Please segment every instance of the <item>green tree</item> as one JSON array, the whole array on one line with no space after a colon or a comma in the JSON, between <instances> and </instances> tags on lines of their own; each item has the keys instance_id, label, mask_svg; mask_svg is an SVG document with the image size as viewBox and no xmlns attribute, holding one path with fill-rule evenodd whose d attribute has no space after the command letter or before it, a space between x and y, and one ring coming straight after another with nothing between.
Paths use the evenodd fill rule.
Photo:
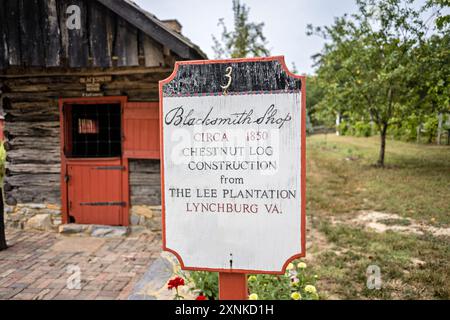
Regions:
<instances>
[{"instance_id":1,"label":"green tree","mask_svg":"<svg viewBox=\"0 0 450 320\"><path fill-rule=\"evenodd\" d=\"M358 12L350 16L346 15L336 19L333 25L322 28L318 27L308 26L308 35L319 34L328 40L322 52L318 57L318 76L323 85L325 93L321 106L331 112L346 114L359 121L374 122L381 140L378 163L382 168L385 164L385 156L387 132L390 126L409 115L419 106L409 103L411 97L417 93L408 85L413 81L420 81L415 73L410 71L414 66L417 47L421 45L426 37L427 28L422 18L426 8L416 9L413 5L414 0L356 0Z\"/></svg>"},{"instance_id":2,"label":"green tree","mask_svg":"<svg viewBox=\"0 0 450 320\"><path fill-rule=\"evenodd\" d=\"M320 125L329 125L329 119L328 115L320 114L320 103L324 97L324 91L319 80L317 76L307 76L307 82L306 80L307 85L306 104L307 112L311 122L313 126Z\"/></svg>"},{"instance_id":3,"label":"green tree","mask_svg":"<svg viewBox=\"0 0 450 320\"><path fill-rule=\"evenodd\" d=\"M411 106L411 114L414 115L413 121L419 120L418 126L423 126L426 130L429 143L437 134L438 113L449 113L450 99L450 69L448 66L450 54L450 33L442 32L444 33L437 33L428 38L415 48L414 53L411 58L411 66L409 70L410 77L408 85L410 89L410 95L407 103ZM403 122L400 126L404 126Z\"/></svg>"},{"instance_id":4,"label":"green tree","mask_svg":"<svg viewBox=\"0 0 450 320\"><path fill-rule=\"evenodd\" d=\"M447 31L450 26L450 15L448 14L443 15L442 12L444 9L448 9L450 6L450 0L428 0L427 5L428 8L431 8L435 10L435 12L436 13L432 14L437 16L436 21L436 25L439 30L445 30L447 27Z\"/></svg>"},{"instance_id":5,"label":"green tree","mask_svg":"<svg viewBox=\"0 0 450 320\"><path fill-rule=\"evenodd\" d=\"M257 23L249 22L249 15L250 9L245 4L241 4L239 0L233 0L234 26L233 30L228 31L223 18L219 20L219 26L222 26L221 42L213 35L214 46L212 47L215 53L216 59L229 58L238 58L268 56L270 55L270 51L266 48L267 42L263 32L264 23Z\"/></svg>"}]
</instances>

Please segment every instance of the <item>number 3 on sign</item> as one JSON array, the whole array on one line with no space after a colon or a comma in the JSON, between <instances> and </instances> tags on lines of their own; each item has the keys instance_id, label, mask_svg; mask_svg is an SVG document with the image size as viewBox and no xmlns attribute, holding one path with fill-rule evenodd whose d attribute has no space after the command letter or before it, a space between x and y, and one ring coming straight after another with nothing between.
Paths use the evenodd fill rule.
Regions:
<instances>
[{"instance_id":1,"label":"number 3 on sign","mask_svg":"<svg viewBox=\"0 0 450 320\"><path fill-rule=\"evenodd\" d=\"M228 78L228 81L226 85L221 87L224 91L223 95L227 95L229 87L231 86L232 78L232 73L233 69L231 66L226 69L226 73L225 77Z\"/></svg>"}]
</instances>

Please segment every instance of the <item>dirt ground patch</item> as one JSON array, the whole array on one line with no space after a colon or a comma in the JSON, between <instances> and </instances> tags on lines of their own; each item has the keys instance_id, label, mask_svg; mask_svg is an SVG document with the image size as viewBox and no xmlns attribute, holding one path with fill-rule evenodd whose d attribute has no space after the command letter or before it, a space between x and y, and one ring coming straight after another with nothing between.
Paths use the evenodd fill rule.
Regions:
<instances>
[{"instance_id":1,"label":"dirt ground patch","mask_svg":"<svg viewBox=\"0 0 450 320\"><path fill-rule=\"evenodd\" d=\"M450 222L448 192L450 186L448 176L450 153L448 147L432 147L389 140L387 152L387 166L384 170L373 166L378 156L379 142L378 138L337 137L333 135L316 135L308 138L307 167L307 215L314 218L313 228L309 229L307 236L310 243L307 252L308 265L319 278L317 285L322 299L449 299L450 294L448 261L450 256ZM377 266L381 268L382 289L373 291L367 285L368 266Z\"/></svg>"},{"instance_id":2,"label":"dirt ground patch","mask_svg":"<svg viewBox=\"0 0 450 320\"><path fill-rule=\"evenodd\" d=\"M390 231L406 233L412 234L423 235L427 233L436 236L441 236L450 237L450 228L441 228L418 222L411 218L405 218L395 214L386 213L374 211L363 211L355 218L351 220L351 223L379 233Z\"/></svg>"},{"instance_id":3,"label":"dirt ground patch","mask_svg":"<svg viewBox=\"0 0 450 320\"><path fill-rule=\"evenodd\" d=\"M310 263L314 263L320 253L330 250L334 250L335 249L331 243L329 243L325 235L320 232L317 227L316 227L311 223L311 219L307 219L307 239L306 246L307 254L305 260Z\"/></svg>"},{"instance_id":4,"label":"dirt ground patch","mask_svg":"<svg viewBox=\"0 0 450 320\"><path fill-rule=\"evenodd\" d=\"M306 249L307 253L304 259L307 265L314 266L320 265L320 256L327 252L334 252L338 253L339 249L327 240L327 238L324 234L320 232L318 226L316 226L316 222L314 221L313 217L308 217L307 222L307 236ZM333 300L339 300L342 298L336 292L336 282L332 279L319 277L317 281L317 287L319 288L322 299Z\"/></svg>"}]
</instances>

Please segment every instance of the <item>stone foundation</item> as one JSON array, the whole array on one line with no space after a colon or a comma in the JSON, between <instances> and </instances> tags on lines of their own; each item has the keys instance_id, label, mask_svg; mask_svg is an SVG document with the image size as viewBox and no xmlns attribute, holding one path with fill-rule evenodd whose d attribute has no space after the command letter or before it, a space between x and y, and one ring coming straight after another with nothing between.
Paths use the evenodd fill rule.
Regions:
<instances>
[{"instance_id":1,"label":"stone foundation","mask_svg":"<svg viewBox=\"0 0 450 320\"><path fill-rule=\"evenodd\" d=\"M62 224L62 215L60 206L51 204L19 204L15 206L5 206L5 221L6 227L15 229L60 232L60 227ZM162 228L161 206L133 206L130 211L130 226L134 229L148 230L154 232L160 232Z\"/></svg>"},{"instance_id":2,"label":"stone foundation","mask_svg":"<svg viewBox=\"0 0 450 320\"><path fill-rule=\"evenodd\" d=\"M59 226L58 230L60 234L67 236L89 236L99 238L116 238L125 237L129 235L132 231L129 227L113 226L89 225L69 224Z\"/></svg>"},{"instance_id":3,"label":"stone foundation","mask_svg":"<svg viewBox=\"0 0 450 320\"><path fill-rule=\"evenodd\" d=\"M19 204L15 206L5 206L5 224L7 228L22 229L44 231L58 231L58 227L62 224L62 215L60 206L51 204Z\"/></svg>"},{"instance_id":4,"label":"stone foundation","mask_svg":"<svg viewBox=\"0 0 450 320\"><path fill-rule=\"evenodd\" d=\"M144 227L152 231L156 232L160 232L162 229L162 219L161 206L133 206L130 212L130 226L139 226Z\"/></svg>"}]
</instances>

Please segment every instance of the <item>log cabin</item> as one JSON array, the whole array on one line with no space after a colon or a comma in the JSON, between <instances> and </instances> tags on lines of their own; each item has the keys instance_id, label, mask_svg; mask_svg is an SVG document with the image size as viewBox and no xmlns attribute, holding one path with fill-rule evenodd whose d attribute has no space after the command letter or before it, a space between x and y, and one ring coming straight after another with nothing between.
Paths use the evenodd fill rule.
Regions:
<instances>
[{"instance_id":1,"label":"log cabin","mask_svg":"<svg viewBox=\"0 0 450 320\"><path fill-rule=\"evenodd\" d=\"M53 230L70 225L144 226L156 231L161 228L160 211L160 190L158 82L171 74L176 60L199 60L207 58L200 48L182 35L181 24L176 20L161 21L129 0L1 0L0 8L0 108L5 116L5 147L7 151L7 171L4 185L7 225L11 227Z\"/></svg>"}]
</instances>

